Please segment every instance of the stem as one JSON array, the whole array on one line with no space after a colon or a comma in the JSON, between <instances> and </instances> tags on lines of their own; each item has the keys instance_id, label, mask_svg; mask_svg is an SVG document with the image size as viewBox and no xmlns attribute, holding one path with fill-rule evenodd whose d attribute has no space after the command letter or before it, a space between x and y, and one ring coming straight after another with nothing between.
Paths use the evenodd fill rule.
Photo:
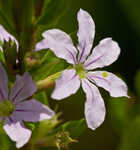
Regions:
<instances>
[{"instance_id":1,"label":"stem","mask_svg":"<svg viewBox=\"0 0 140 150\"><path fill-rule=\"evenodd\" d=\"M40 18L40 14L41 15L44 3L45 0L38 0L38 2L36 3L35 12L35 16L37 20L39 16Z\"/></svg>"}]
</instances>

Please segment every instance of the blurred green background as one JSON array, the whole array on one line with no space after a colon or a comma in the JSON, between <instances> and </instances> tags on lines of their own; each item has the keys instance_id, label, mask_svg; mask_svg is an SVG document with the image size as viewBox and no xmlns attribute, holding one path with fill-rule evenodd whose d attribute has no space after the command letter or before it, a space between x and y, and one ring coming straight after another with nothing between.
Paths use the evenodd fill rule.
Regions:
<instances>
[{"instance_id":1,"label":"blurred green background","mask_svg":"<svg viewBox=\"0 0 140 150\"><path fill-rule=\"evenodd\" d=\"M137 72L140 68L140 15L140 1L138 0L71 0L67 2L69 6L68 9L64 15L59 21L55 28L59 28L70 34L74 32L76 33L78 28L77 21L77 13L80 8L87 10L92 16L95 22L96 26L96 35L94 43L94 47L102 39L106 37L111 37L118 42L121 48L121 54L118 60L113 64L105 69L114 73L121 76L125 81L128 85L129 89L129 93L132 97L131 99L119 98L114 99L109 97L108 93L104 91L103 96L106 104L107 114L105 121L99 128L94 131L87 129L82 135L79 139L79 143L71 145L70 150L140 150L140 145L139 141L140 137L140 107L139 103L140 89L140 73ZM78 93L60 102L60 109L63 113L63 117L67 120L79 119L84 116L84 106L85 96L80 88Z\"/></svg>"}]
</instances>

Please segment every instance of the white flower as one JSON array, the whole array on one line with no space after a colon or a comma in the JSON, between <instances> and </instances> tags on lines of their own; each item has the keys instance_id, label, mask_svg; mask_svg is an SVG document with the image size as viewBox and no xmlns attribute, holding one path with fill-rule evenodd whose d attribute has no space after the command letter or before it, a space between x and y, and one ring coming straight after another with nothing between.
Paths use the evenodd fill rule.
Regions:
<instances>
[{"instance_id":1,"label":"white flower","mask_svg":"<svg viewBox=\"0 0 140 150\"><path fill-rule=\"evenodd\" d=\"M56 29L49 30L44 32L43 35L44 39L37 45L36 49L39 50L43 48L50 48L55 54L58 57L65 59L68 63L73 64L73 69L67 69L63 71L61 77L56 80L56 85L54 90L52 94L52 98L60 100L69 96L72 94L76 93L82 83L82 87L86 95L85 111L85 115L88 127L94 130L104 121L105 113L106 113L105 108L104 102L96 85L103 88L109 92L111 96L116 97L127 96L127 87L125 83L119 78L113 74L109 72L105 71L89 71L97 68L101 68L109 65L116 61L120 53L120 49L117 43L110 38L106 38L101 41L98 46L94 48L92 54L91 51L95 33L95 25L93 20L89 14L85 10L80 9L77 16L79 25L79 30L77 35L79 43L76 49L72 42L71 38L67 34L60 30Z\"/></svg>"}]
</instances>

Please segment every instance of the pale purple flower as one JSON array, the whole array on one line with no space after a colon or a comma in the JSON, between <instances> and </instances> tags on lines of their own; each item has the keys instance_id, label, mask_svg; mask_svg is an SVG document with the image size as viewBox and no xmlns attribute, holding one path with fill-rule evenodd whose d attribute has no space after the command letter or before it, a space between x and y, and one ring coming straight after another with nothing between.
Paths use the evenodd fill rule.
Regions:
<instances>
[{"instance_id":1,"label":"pale purple flower","mask_svg":"<svg viewBox=\"0 0 140 150\"><path fill-rule=\"evenodd\" d=\"M9 40L10 40L16 43L17 49L18 52L19 44L17 40L14 36L7 32L5 28L0 24L0 40L2 45L4 42L4 41L9 42ZM0 50L2 50L2 48L0 45ZM38 44L37 42L36 47Z\"/></svg>"},{"instance_id":2,"label":"pale purple flower","mask_svg":"<svg viewBox=\"0 0 140 150\"><path fill-rule=\"evenodd\" d=\"M17 75L16 80L12 89L10 93L9 94L8 83L8 78L6 73L3 67L0 62L0 121L2 121L2 119L5 119L4 125L4 129L7 134L10 138L12 140L16 142L16 147L19 148L23 146L23 145L27 143L31 136L31 131L24 126L23 121L35 122L45 120L47 120L54 116L54 112L48 107L33 99L26 100L27 98L31 96L36 92L37 88L31 77L27 72L22 76Z\"/></svg>"},{"instance_id":3,"label":"pale purple flower","mask_svg":"<svg viewBox=\"0 0 140 150\"><path fill-rule=\"evenodd\" d=\"M119 78L115 75L109 72L105 71L89 71L97 68L101 68L109 65L116 61L120 53L120 49L117 43L110 38L105 38L94 48L92 52L91 51L95 33L95 26L94 22L89 13L81 9L80 10L77 17L79 25L79 30L77 34L79 43L76 49L72 42L71 38L67 34L60 30L56 29L49 30L44 32L43 35L44 39L39 43L37 49L46 48L50 48L54 52L56 56L65 59L69 63L73 65L73 68L64 70L60 78L56 80L55 88L52 94L52 98L60 100L69 96L72 94L76 93L79 88L81 84L84 91L86 95L85 112L86 122L87 120L88 127L94 130L104 121L106 111L105 108L104 102L97 87L95 86L101 87L108 91L112 97L119 97L124 96L128 97L127 94L127 87L125 83Z\"/></svg>"},{"instance_id":4,"label":"pale purple flower","mask_svg":"<svg viewBox=\"0 0 140 150\"><path fill-rule=\"evenodd\" d=\"M16 43L17 48L18 50L19 45L17 40L15 40L17 39L5 30L5 29L1 24L0 26L0 40L3 44L5 42L3 41L9 42L9 40L10 40ZM1 46L0 49L2 50Z\"/></svg>"}]
</instances>

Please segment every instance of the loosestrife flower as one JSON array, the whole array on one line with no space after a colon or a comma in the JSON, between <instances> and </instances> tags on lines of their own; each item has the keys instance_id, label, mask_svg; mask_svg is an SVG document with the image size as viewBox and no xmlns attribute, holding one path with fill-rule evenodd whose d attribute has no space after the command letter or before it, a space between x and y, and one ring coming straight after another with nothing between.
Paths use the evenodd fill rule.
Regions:
<instances>
[{"instance_id":1,"label":"loosestrife flower","mask_svg":"<svg viewBox=\"0 0 140 150\"><path fill-rule=\"evenodd\" d=\"M22 76L17 75L15 83L9 95L8 82L8 78L6 73L3 67L0 62L0 121L5 120L4 125L4 129L7 134L11 139L12 140L16 142L16 147L19 148L23 146L23 145L27 143L31 136L31 131L24 126L23 121L35 122L43 120L50 119L54 114L54 113L51 109L44 105L34 99L32 99L25 101L28 97L32 96L36 91L37 90L36 86L28 72L26 73Z\"/></svg>"},{"instance_id":2,"label":"loosestrife flower","mask_svg":"<svg viewBox=\"0 0 140 150\"><path fill-rule=\"evenodd\" d=\"M86 95L85 112L86 122L87 120L88 127L94 130L104 121L105 114L106 112L104 102L102 97L97 87L101 87L108 91L112 97L116 97L127 96L127 87L125 83L119 78L115 75L109 72L105 71L90 71L97 68L101 68L109 65L116 61L120 53L120 49L117 43L110 38L106 38L101 41L91 52L92 45L95 33L95 26L94 22L89 13L81 9L80 10L77 17L79 25L79 30L77 35L79 43L76 50L73 44L71 38L67 34L60 30L56 29L49 30L44 32L43 35L44 39L37 45L36 49L38 50L42 48L42 47L49 48L54 52L56 56L65 59L69 63L73 65L73 68L64 70L60 78L56 80L56 85L54 90L52 94L52 98L60 100L69 96L72 94L76 93L79 88L81 84L84 91Z\"/></svg>"}]
</instances>

